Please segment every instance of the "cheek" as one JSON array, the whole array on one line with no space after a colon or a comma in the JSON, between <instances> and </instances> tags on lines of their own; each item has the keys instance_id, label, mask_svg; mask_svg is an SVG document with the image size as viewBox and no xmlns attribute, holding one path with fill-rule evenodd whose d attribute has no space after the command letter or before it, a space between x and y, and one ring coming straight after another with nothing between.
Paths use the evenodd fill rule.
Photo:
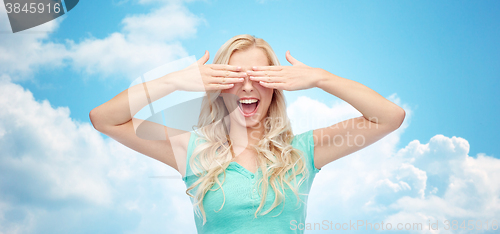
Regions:
<instances>
[{"instance_id":1,"label":"cheek","mask_svg":"<svg viewBox=\"0 0 500 234\"><path fill-rule=\"evenodd\" d=\"M225 89L221 90L221 93L226 93L235 94L237 89L236 86L231 87L233 88Z\"/></svg>"},{"instance_id":2,"label":"cheek","mask_svg":"<svg viewBox=\"0 0 500 234\"><path fill-rule=\"evenodd\" d=\"M267 89L266 87L266 97L269 101L270 103L271 101L273 96L274 90L275 89Z\"/></svg>"},{"instance_id":3,"label":"cheek","mask_svg":"<svg viewBox=\"0 0 500 234\"><path fill-rule=\"evenodd\" d=\"M266 88L266 87L259 85L261 84L256 83L255 86L259 91L259 93L267 98L271 98L273 94L274 90L275 89L270 88Z\"/></svg>"},{"instance_id":4,"label":"cheek","mask_svg":"<svg viewBox=\"0 0 500 234\"><path fill-rule=\"evenodd\" d=\"M273 95L274 90L272 89L268 90L266 90L265 94L263 93L262 92L260 93L265 95L262 96L265 96L265 100L266 100L264 105L265 109L268 109L271 103Z\"/></svg>"}]
</instances>

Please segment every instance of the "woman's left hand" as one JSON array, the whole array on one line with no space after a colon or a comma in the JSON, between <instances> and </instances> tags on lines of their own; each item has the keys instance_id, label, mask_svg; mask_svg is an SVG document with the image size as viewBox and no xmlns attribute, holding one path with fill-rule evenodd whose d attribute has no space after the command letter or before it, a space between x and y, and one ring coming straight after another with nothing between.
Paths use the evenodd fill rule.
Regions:
<instances>
[{"instance_id":1,"label":"woman's left hand","mask_svg":"<svg viewBox=\"0 0 500 234\"><path fill-rule=\"evenodd\" d=\"M253 71L247 71L250 80L259 82L263 87L291 91L307 89L312 88L317 86L317 82L323 78L324 74L324 70L322 69L310 67L299 61L291 56L289 51L286 52L286 58L293 66L259 66L253 67Z\"/></svg>"}]
</instances>

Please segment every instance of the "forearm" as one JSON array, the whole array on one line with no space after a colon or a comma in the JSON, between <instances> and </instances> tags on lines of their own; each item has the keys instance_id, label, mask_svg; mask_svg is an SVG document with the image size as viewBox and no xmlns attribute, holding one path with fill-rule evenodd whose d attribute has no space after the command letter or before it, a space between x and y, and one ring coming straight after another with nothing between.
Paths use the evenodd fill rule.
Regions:
<instances>
[{"instance_id":1,"label":"forearm","mask_svg":"<svg viewBox=\"0 0 500 234\"><path fill-rule=\"evenodd\" d=\"M347 102L363 114L366 119L372 122L383 125L399 127L404 119L405 113L403 109L366 86L358 82L337 76L325 70L319 70L321 79L316 84L317 87Z\"/></svg>"},{"instance_id":2,"label":"forearm","mask_svg":"<svg viewBox=\"0 0 500 234\"><path fill-rule=\"evenodd\" d=\"M95 108L90 112L90 116L92 123L96 129L108 126L114 126L123 124L131 120L133 116L145 106L175 91L175 87L169 81L169 75L167 75L147 82L138 84L129 88L129 89L123 91L105 103Z\"/></svg>"}]
</instances>

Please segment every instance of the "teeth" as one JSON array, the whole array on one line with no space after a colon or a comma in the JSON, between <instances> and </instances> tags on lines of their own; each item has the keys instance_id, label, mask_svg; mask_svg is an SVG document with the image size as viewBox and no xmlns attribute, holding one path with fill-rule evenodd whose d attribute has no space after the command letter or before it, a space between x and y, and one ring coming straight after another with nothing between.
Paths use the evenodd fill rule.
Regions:
<instances>
[{"instance_id":1,"label":"teeth","mask_svg":"<svg viewBox=\"0 0 500 234\"><path fill-rule=\"evenodd\" d=\"M244 100L239 100L240 103L245 104L250 104L255 103L259 100L255 99L242 99Z\"/></svg>"}]
</instances>

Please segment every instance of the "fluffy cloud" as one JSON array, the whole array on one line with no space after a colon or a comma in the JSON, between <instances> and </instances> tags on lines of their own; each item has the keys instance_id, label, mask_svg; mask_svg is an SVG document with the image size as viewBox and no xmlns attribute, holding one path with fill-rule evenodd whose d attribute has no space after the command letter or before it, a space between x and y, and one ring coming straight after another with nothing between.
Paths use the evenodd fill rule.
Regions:
<instances>
[{"instance_id":1,"label":"fluffy cloud","mask_svg":"<svg viewBox=\"0 0 500 234\"><path fill-rule=\"evenodd\" d=\"M2 33L0 37L0 74L8 73L19 79L28 77L33 74L33 70L37 70L44 67L58 68L64 65L63 60L68 54L64 45L48 41L49 35L48 33L57 29L61 20L60 18L39 26L16 34L8 33ZM11 28L4 4L0 4L0 32L11 32Z\"/></svg>"},{"instance_id":2,"label":"fluffy cloud","mask_svg":"<svg viewBox=\"0 0 500 234\"><path fill-rule=\"evenodd\" d=\"M83 70L89 73L100 73L105 75L120 74L130 78L135 78L142 74L167 62L183 57L187 57L188 54L178 40L189 38L195 36L198 26L205 21L201 18L193 14L183 5L176 3L172 3L160 7L147 14L129 16L122 20L123 27L122 32L116 32L103 39L89 38L77 44L72 41L68 42L69 47L68 51L73 63L73 67L79 70Z\"/></svg>"},{"instance_id":3,"label":"fluffy cloud","mask_svg":"<svg viewBox=\"0 0 500 234\"><path fill-rule=\"evenodd\" d=\"M98 232L122 233L128 231L135 233L165 232L172 233L179 232L175 223L187 222L191 220L193 224L185 229L194 228L194 221L190 209L191 204L184 193L185 188L179 176L175 179L154 178L151 176L176 176L177 172L167 166L131 150L111 139L105 139L88 123L76 122L69 117L70 111L65 107L53 108L47 100L39 102L35 100L30 92L11 82L8 76L3 75L0 80L0 109L7 110L0 112L0 199L0 233L70 233L77 229L84 233ZM177 221L176 214L186 219Z\"/></svg>"},{"instance_id":4,"label":"fluffy cloud","mask_svg":"<svg viewBox=\"0 0 500 234\"><path fill-rule=\"evenodd\" d=\"M157 9L147 14L135 15L127 17L122 21L123 25L123 30L127 36L132 41L136 41L140 42L145 41L157 41L161 42L189 38L194 36L197 31L196 29L199 24L206 21L190 12L187 8L180 4L170 4Z\"/></svg>"},{"instance_id":5,"label":"fluffy cloud","mask_svg":"<svg viewBox=\"0 0 500 234\"><path fill-rule=\"evenodd\" d=\"M325 166L316 177L309 200L309 211L308 222L320 222L327 219L339 224L353 222L390 223L394 229L398 223L422 223L425 230L413 232L446 233L444 220L456 220L460 223L465 220L475 220L488 221L490 232L492 221L500 215L500 184L498 180L500 172L500 159L482 154L473 157L468 155L470 146L466 139L458 137L448 137L438 134L433 137L425 144L415 140L402 149L395 148L400 136L404 131L413 114L410 108L402 104L395 94L387 98L403 107L407 114L405 121L400 128L374 144ZM356 109L344 102L339 102L330 107L318 101L305 97L300 97L288 109L294 127L300 132L312 128L324 127L343 120L361 115ZM439 230L428 231L428 221L434 222L439 221ZM357 231L364 231L367 226L361 226Z\"/></svg>"},{"instance_id":6,"label":"fluffy cloud","mask_svg":"<svg viewBox=\"0 0 500 234\"><path fill-rule=\"evenodd\" d=\"M50 32L55 31L63 19L57 19L21 33L13 34L4 34L0 40L0 74L8 74L15 80L27 79L35 71L41 68L56 68L64 66L70 66L78 71L82 71L92 74L98 73L104 76L117 75L132 79L149 70L173 60L189 56L179 40L194 37L200 24L207 23L204 19L193 14L179 1L167 1L158 6L154 7L150 13L146 14L126 16L122 21L122 28L120 32L115 32L104 38L87 37L77 43L72 40L66 40L63 44L50 41ZM5 7L0 5L0 30L5 31L10 31Z\"/></svg>"}]
</instances>

